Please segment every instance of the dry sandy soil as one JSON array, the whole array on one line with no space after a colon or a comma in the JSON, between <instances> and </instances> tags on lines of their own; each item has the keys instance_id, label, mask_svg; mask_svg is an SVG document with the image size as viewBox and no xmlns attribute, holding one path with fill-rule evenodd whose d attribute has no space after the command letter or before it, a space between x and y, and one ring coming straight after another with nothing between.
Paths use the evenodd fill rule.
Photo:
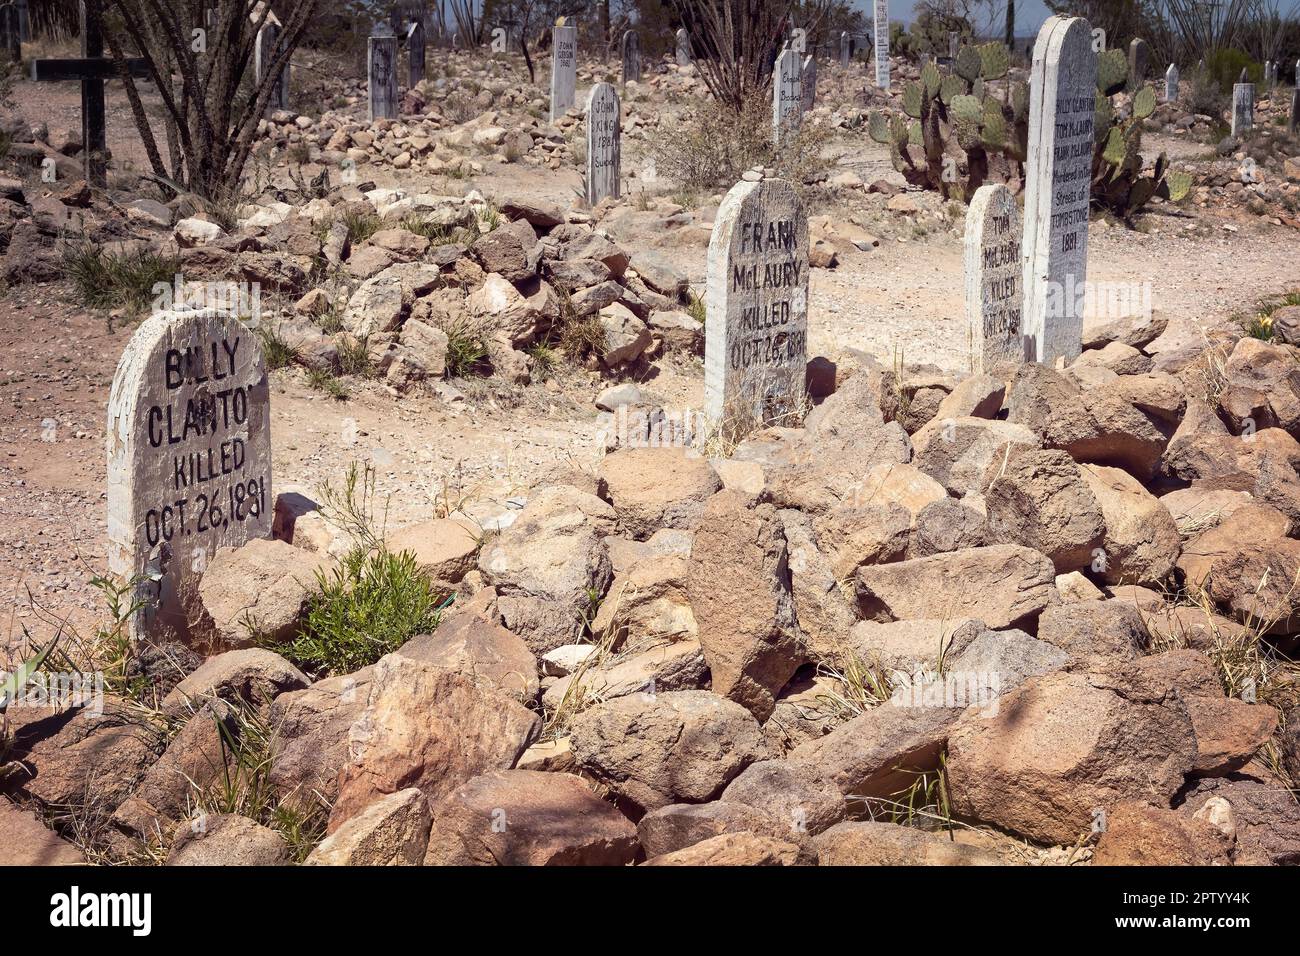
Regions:
<instances>
[{"instance_id":1,"label":"dry sandy soil","mask_svg":"<svg viewBox=\"0 0 1300 956\"><path fill-rule=\"evenodd\" d=\"M105 410L114 367L133 329L73 306L66 283L12 288L0 300L0 584L8 604L0 631L0 644L51 633L53 615L86 629L103 610L89 579L105 567ZM335 401L307 388L299 371L273 373L273 435L275 488L311 490L340 476L352 460L370 460L378 471L380 495L391 495L390 528L427 515L444 499L504 498L527 489L542 469L565 458L592 461L602 450L593 398L606 383L578 371L521 391L481 384L465 388L466 401L449 402L432 394L398 396L375 383L354 384L349 401ZM1163 206L1145 217L1143 232L1093 222L1089 243L1090 278L1152 283L1153 307L1174 318L1165 340L1172 347L1298 280L1300 232L1256 219L1224 219L1213 213ZM960 218L914 239L903 216L874 250L844 255L836 269L811 272L810 351L829 355L848 347L960 371L966 363ZM605 223L614 238L632 250L651 245L702 289L714 200L695 210L694 224L667 234L629 204ZM579 180L576 170L490 166L472 185L490 197L524 196L570 205ZM19 109L55 128L79 125L76 85L21 83L15 93ZM699 407L702 401L702 365L669 363L642 389L670 408ZM854 169L867 182L883 177L902 182L889 166L887 151L860 133L841 140L839 165ZM110 96L110 147L118 161L144 161L121 91ZM389 169L367 174L381 185L421 188L425 183ZM1187 143L1148 138L1146 148L1188 150ZM640 157L630 149L624 159L635 169ZM356 442L345 440L355 422Z\"/></svg>"}]
</instances>

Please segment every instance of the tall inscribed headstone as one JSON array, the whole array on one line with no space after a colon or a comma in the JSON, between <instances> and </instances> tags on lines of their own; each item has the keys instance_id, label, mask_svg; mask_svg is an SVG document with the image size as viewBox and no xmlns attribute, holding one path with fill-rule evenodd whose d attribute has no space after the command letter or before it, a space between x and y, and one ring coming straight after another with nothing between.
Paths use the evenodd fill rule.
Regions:
<instances>
[{"instance_id":1,"label":"tall inscribed headstone","mask_svg":"<svg viewBox=\"0 0 1300 956\"><path fill-rule=\"evenodd\" d=\"M806 212L790 182L770 179L756 182L742 181L729 190L718 211L708 251L706 297L705 418L735 434L764 423L799 424L804 409L807 344L809 245Z\"/></svg>"},{"instance_id":2,"label":"tall inscribed headstone","mask_svg":"<svg viewBox=\"0 0 1300 956\"><path fill-rule=\"evenodd\" d=\"M875 0L873 30L876 86L886 90L890 85L888 0Z\"/></svg>"},{"instance_id":3,"label":"tall inscribed headstone","mask_svg":"<svg viewBox=\"0 0 1300 956\"><path fill-rule=\"evenodd\" d=\"M279 52L281 32L281 27L276 22L268 22L257 32L255 47L255 75L260 85ZM267 107L268 111L288 109L289 102L290 64L286 62L279 78L275 81Z\"/></svg>"},{"instance_id":4,"label":"tall inscribed headstone","mask_svg":"<svg viewBox=\"0 0 1300 956\"><path fill-rule=\"evenodd\" d=\"M787 46L778 57L772 74L773 94L773 142L777 145L798 131L801 119L801 61L798 53Z\"/></svg>"},{"instance_id":5,"label":"tall inscribed headstone","mask_svg":"<svg viewBox=\"0 0 1300 956\"><path fill-rule=\"evenodd\" d=\"M684 28L679 28L676 34L675 57L677 66L682 67L690 65L691 61L691 47L689 35Z\"/></svg>"},{"instance_id":6,"label":"tall inscribed headstone","mask_svg":"<svg viewBox=\"0 0 1300 956\"><path fill-rule=\"evenodd\" d=\"M1082 321L1076 293L1086 281L1087 249L1091 170L1093 157L1096 61L1087 20L1054 16L1045 21L1035 42L1030 81L1030 102L1024 202L1022 330L1026 360L1052 365L1062 358L1068 365L1081 351Z\"/></svg>"},{"instance_id":7,"label":"tall inscribed headstone","mask_svg":"<svg viewBox=\"0 0 1300 956\"><path fill-rule=\"evenodd\" d=\"M398 39L387 22L382 21L377 24L368 40L368 75L369 97L368 117L372 121L382 118L394 119L398 117L399 104L398 97Z\"/></svg>"},{"instance_id":8,"label":"tall inscribed headstone","mask_svg":"<svg viewBox=\"0 0 1300 956\"><path fill-rule=\"evenodd\" d=\"M639 82L641 78L641 71L642 67L639 34L629 29L623 34L621 51L622 57L622 82L625 84L629 82Z\"/></svg>"},{"instance_id":9,"label":"tall inscribed headstone","mask_svg":"<svg viewBox=\"0 0 1300 956\"><path fill-rule=\"evenodd\" d=\"M1165 96L1166 102L1172 103L1178 101L1180 76L1176 64L1171 63L1167 69L1165 75Z\"/></svg>"},{"instance_id":10,"label":"tall inscribed headstone","mask_svg":"<svg viewBox=\"0 0 1300 956\"><path fill-rule=\"evenodd\" d=\"M409 77L408 87L413 88L424 79L426 56L426 37L424 24L421 19L416 19L409 25L407 37Z\"/></svg>"},{"instance_id":11,"label":"tall inscribed headstone","mask_svg":"<svg viewBox=\"0 0 1300 956\"><path fill-rule=\"evenodd\" d=\"M1020 214L1014 197L1004 184L984 184L976 192L967 211L964 242L965 297L971 346L971 371L1006 375L1023 360L1023 347L1020 336L1022 299L1021 232Z\"/></svg>"},{"instance_id":12,"label":"tall inscribed headstone","mask_svg":"<svg viewBox=\"0 0 1300 956\"><path fill-rule=\"evenodd\" d=\"M1255 85L1246 80L1244 69L1241 81L1233 85L1231 124L1231 135L1235 138L1241 136L1252 128L1255 103Z\"/></svg>"},{"instance_id":13,"label":"tall inscribed headstone","mask_svg":"<svg viewBox=\"0 0 1300 956\"><path fill-rule=\"evenodd\" d=\"M850 61L852 45L851 36L846 32L841 32L839 40L839 61L841 67L847 67Z\"/></svg>"},{"instance_id":14,"label":"tall inscribed headstone","mask_svg":"<svg viewBox=\"0 0 1300 956\"><path fill-rule=\"evenodd\" d=\"M152 599L132 624L133 634L185 637L203 619L197 584L218 547L235 547L271 532L272 510L269 386L263 353L256 334L233 317L210 309L154 314L135 331L118 364L109 396L107 430L109 567L113 573L137 582L138 596Z\"/></svg>"},{"instance_id":15,"label":"tall inscribed headstone","mask_svg":"<svg viewBox=\"0 0 1300 956\"><path fill-rule=\"evenodd\" d=\"M815 106L817 77L817 69L816 60L811 54L803 58L800 76L800 108L802 113L808 113Z\"/></svg>"},{"instance_id":16,"label":"tall inscribed headstone","mask_svg":"<svg viewBox=\"0 0 1300 956\"><path fill-rule=\"evenodd\" d=\"M592 88L587 99L586 114L586 147L587 159L586 200L593 206L607 196L618 198L620 194L621 152L620 131L620 101L616 89L609 83L597 83Z\"/></svg>"},{"instance_id":17,"label":"tall inscribed headstone","mask_svg":"<svg viewBox=\"0 0 1300 956\"><path fill-rule=\"evenodd\" d=\"M553 28L550 112L550 119L553 122L575 105L576 86L577 26L558 24Z\"/></svg>"}]
</instances>

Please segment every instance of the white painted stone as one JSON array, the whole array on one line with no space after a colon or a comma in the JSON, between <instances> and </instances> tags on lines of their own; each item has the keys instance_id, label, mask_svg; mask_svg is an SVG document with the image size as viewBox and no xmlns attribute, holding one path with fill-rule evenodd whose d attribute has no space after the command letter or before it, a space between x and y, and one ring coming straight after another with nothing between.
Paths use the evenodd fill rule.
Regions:
<instances>
[{"instance_id":1,"label":"white painted stone","mask_svg":"<svg viewBox=\"0 0 1300 956\"><path fill-rule=\"evenodd\" d=\"M1026 359L1049 365L1072 362L1081 352L1082 316L1075 293L1086 281L1087 246L1095 100L1096 62L1089 24L1082 18L1051 17L1044 23L1035 42L1030 81L1030 105L1022 254L1024 301L1022 323Z\"/></svg>"},{"instance_id":2,"label":"white painted stone","mask_svg":"<svg viewBox=\"0 0 1300 956\"><path fill-rule=\"evenodd\" d=\"M1179 95L1179 85L1180 77L1178 69L1176 65L1171 63L1167 69L1165 75L1165 96L1166 102L1176 102Z\"/></svg>"},{"instance_id":3,"label":"white painted stone","mask_svg":"<svg viewBox=\"0 0 1300 956\"><path fill-rule=\"evenodd\" d=\"M623 34L621 51L622 59L622 82L625 84L629 82L640 82L642 73L642 66L640 42L638 33L629 29Z\"/></svg>"},{"instance_id":4,"label":"white painted stone","mask_svg":"<svg viewBox=\"0 0 1300 956\"><path fill-rule=\"evenodd\" d=\"M801 122L801 61L798 53L786 47L779 55L774 66L772 79L773 89L773 142L777 145L797 132Z\"/></svg>"},{"instance_id":5,"label":"white painted stone","mask_svg":"<svg viewBox=\"0 0 1300 956\"><path fill-rule=\"evenodd\" d=\"M598 83L591 88L586 105L586 152L587 156L586 197L589 204L594 205L607 196L618 198L620 193L621 159L620 101L616 89L609 83Z\"/></svg>"},{"instance_id":6,"label":"white painted stone","mask_svg":"<svg viewBox=\"0 0 1300 956\"><path fill-rule=\"evenodd\" d=\"M156 313L136 330L119 361L109 396L107 429L109 570L126 580L139 579L140 595L154 598L132 623L135 635L198 636L203 618L197 584L219 547L236 547L251 539L271 535L272 507L269 387L264 358L255 333L236 319L213 310Z\"/></svg>"},{"instance_id":7,"label":"white painted stone","mask_svg":"<svg viewBox=\"0 0 1300 956\"><path fill-rule=\"evenodd\" d=\"M801 103L800 108L802 113L808 113L814 107L816 98L817 72L816 60L812 55L808 55L803 60L800 76L800 97Z\"/></svg>"},{"instance_id":8,"label":"white painted stone","mask_svg":"<svg viewBox=\"0 0 1300 956\"><path fill-rule=\"evenodd\" d=\"M850 63L852 42L849 33L845 32L841 32L839 40L839 60L841 67L847 67Z\"/></svg>"},{"instance_id":9,"label":"white painted stone","mask_svg":"<svg viewBox=\"0 0 1300 956\"><path fill-rule=\"evenodd\" d=\"M398 39L386 22L381 22L375 28L374 34L368 38L368 114L370 121L382 118L394 119L398 117L399 104L398 97Z\"/></svg>"},{"instance_id":10,"label":"white painted stone","mask_svg":"<svg viewBox=\"0 0 1300 956\"><path fill-rule=\"evenodd\" d=\"M890 85L889 42L889 21L888 0L874 0L873 28L876 84L878 88L887 89Z\"/></svg>"},{"instance_id":11,"label":"white painted stone","mask_svg":"<svg viewBox=\"0 0 1300 956\"><path fill-rule=\"evenodd\" d=\"M676 34L675 54L676 64L680 67L684 67L691 64L690 38L687 32L684 28L679 28Z\"/></svg>"},{"instance_id":12,"label":"white painted stone","mask_svg":"<svg viewBox=\"0 0 1300 956\"><path fill-rule=\"evenodd\" d=\"M576 88L577 26L557 25L552 29L552 58L550 112L550 119L553 122L575 105Z\"/></svg>"},{"instance_id":13,"label":"white painted stone","mask_svg":"<svg viewBox=\"0 0 1300 956\"><path fill-rule=\"evenodd\" d=\"M718 210L708 252L706 297L705 416L710 422L742 432L761 423L800 424L804 410L807 343L809 251L807 215L792 185L784 180L767 179L759 182L741 181L728 192Z\"/></svg>"},{"instance_id":14,"label":"white painted stone","mask_svg":"<svg viewBox=\"0 0 1300 956\"><path fill-rule=\"evenodd\" d=\"M966 308L971 346L971 371L996 375L1008 373L1023 360L1024 347L1020 337L1022 267L1020 257L1021 233L1020 214L1014 197L1006 186L1000 183L983 185L976 192L967 211L964 250Z\"/></svg>"},{"instance_id":15,"label":"white painted stone","mask_svg":"<svg viewBox=\"0 0 1300 956\"><path fill-rule=\"evenodd\" d=\"M1232 137L1238 137L1249 131L1253 125L1253 116L1255 101L1255 88L1254 83L1234 83L1233 90L1231 132Z\"/></svg>"}]
</instances>

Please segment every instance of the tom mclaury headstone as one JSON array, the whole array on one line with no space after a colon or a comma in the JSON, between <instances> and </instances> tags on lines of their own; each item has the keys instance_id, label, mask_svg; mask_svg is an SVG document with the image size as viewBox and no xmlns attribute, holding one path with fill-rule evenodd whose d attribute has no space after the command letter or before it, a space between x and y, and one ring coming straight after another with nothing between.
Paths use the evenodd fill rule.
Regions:
<instances>
[{"instance_id":1,"label":"tom mclaury headstone","mask_svg":"<svg viewBox=\"0 0 1300 956\"><path fill-rule=\"evenodd\" d=\"M575 104L576 82L577 26L558 25L553 28L550 116L552 122L566 113Z\"/></svg>"},{"instance_id":2,"label":"tom mclaury headstone","mask_svg":"<svg viewBox=\"0 0 1300 956\"><path fill-rule=\"evenodd\" d=\"M617 198L620 194L621 153L620 130L620 102L616 89L609 83L598 83L592 87L587 100L586 115L587 178L586 199L593 206L608 195Z\"/></svg>"},{"instance_id":3,"label":"tom mclaury headstone","mask_svg":"<svg viewBox=\"0 0 1300 956\"><path fill-rule=\"evenodd\" d=\"M642 67L639 34L630 30L624 33L622 40L622 82L625 84L629 82L639 82L641 78L641 71Z\"/></svg>"},{"instance_id":4,"label":"tom mclaury headstone","mask_svg":"<svg viewBox=\"0 0 1300 956\"><path fill-rule=\"evenodd\" d=\"M1096 65L1089 24L1084 18L1050 17L1038 33L1032 62L1022 257L1024 299L1022 322L1025 359L1052 365L1060 359L1071 362L1081 352L1082 324L1074 293L1086 280L1087 246L1091 171L1093 154Z\"/></svg>"},{"instance_id":5,"label":"tom mclaury headstone","mask_svg":"<svg viewBox=\"0 0 1300 956\"><path fill-rule=\"evenodd\" d=\"M1023 345L1020 337L1021 317L1021 227L1019 210L1011 191L1004 184L987 184L977 190L967 211L964 243L966 307L971 339L971 371L993 374L1007 373L1023 360Z\"/></svg>"},{"instance_id":6,"label":"tom mclaury headstone","mask_svg":"<svg viewBox=\"0 0 1300 956\"><path fill-rule=\"evenodd\" d=\"M890 85L888 0L875 0L873 29L876 85L882 89L887 89Z\"/></svg>"},{"instance_id":7,"label":"tom mclaury headstone","mask_svg":"<svg viewBox=\"0 0 1300 956\"><path fill-rule=\"evenodd\" d=\"M395 119L398 115L398 39L387 22L379 22L368 40L368 70L369 104L368 114L371 121L382 118Z\"/></svg>"},{"instance_id":8,"label":"tom mclaury headstone","mask_svg":"<svg viewBox=\"0 0 1300 956\"><path fill-rule=\"evenodd\" d=\"M219 547L235 547L271 532L272 511L269 386L264 359L256 335L235 318L213 310L156 313L134 333L117 366L107 408L109 569L128 580L144 575L142 586L154 599L132 625L136 634L186 635L202 619L197 590L202 573Z\"/></svg>"},{"instance_id":9,"label":"tom mclaury headstone","mask_svg":"<svg viewBox=\"0 0 1300 956\"><path fill-rule=\"evenodd\" d=\"M800 109L803 114L811 111L815 104L816 95L817 73L816 59L811 55L807 55L803 60L800 77Z\"/></svg>"},{"instance_id":10,"label":"tom mclaury headstone","mask_svg":"<svg viewBox=\"0 0 1300 956\"><path fill-rule=\"evenodd\" d=\"M807 349L809 245L806 213L791 183L772 179L755 182L741 181L728 192L718 211L708 251L705 380L705 416L712 423L740 432L762 423L798 424L804 408Z\"/></svg>"},{"instance_id":11,"label":"tom mclaury headstone","mask_svg":"<svg viewBox=\"0 0 1300 956\"><path fill-rule=\"evenodd\" d=\"M773 142L778 145L799 130L801 116L801 61L798 53L786 47L777 59L772 75L773 89Z\"/></svg>"}]
</instances>

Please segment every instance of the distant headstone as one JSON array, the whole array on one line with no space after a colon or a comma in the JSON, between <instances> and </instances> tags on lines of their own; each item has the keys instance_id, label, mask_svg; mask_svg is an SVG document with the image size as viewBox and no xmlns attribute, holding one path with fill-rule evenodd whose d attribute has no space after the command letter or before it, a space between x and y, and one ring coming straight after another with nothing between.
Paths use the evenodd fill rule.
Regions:
<instances>
[{"instance_id":1,"label":"distant headstone","mask_svg":"<svg viewBox=\"0 0 1300 956\"><path fill-rule=\"evenodd\" d=\"M1140 89L1145 80L1149 67L1149 46L1145 40L1136 37L1130 42L1128 54L1128 87L1131 92Z\"/></svg>"},{"instance_id":2,"label":"distant headstone","mask_svg":"<svg viewBox=\"0 0 1300 956\"><path fill-rule=\"evenodd\" d=\"M641 78L641 52L639 34L631 29L623 33L622 44L622 82L625 84L629 82L639 82Z\"/></svg>"},{"instance_id":3,"label":"distant headstone","mask_svg":"<svg viewBox=\"0 0 1300 956\"><path fill-rule=\"evenodd\" d=\"M815 58L810 54L804 58L801 70L800 83L801 113L807 113L814 107L816 98L817 67Z\"/></svg>"},{"instance_id":4,"label":"distant headstone","mask_svg":"<svg viewBox=\"0 0 1300 956\"><path fill-rule=\"evenodd\" d=\"M269 385L263 356L256 334L233 317L211 310L157 313L137 328L118 363L108 402L108 530L110 571L138 584L142 595L154 599L133 623L134 634L185 636L203 617L197 591L200 578L219 547L235 547L271 532L272 509Z\"/></svg>"},{"instance_id":5,"label":"distant headstone","mask_svg":"<svg viewBox=\"0 0 1300 956\"><path fill-rule=\"evenodd\" d=\"M1231 126L1231 135L1236 138L1249 131L1253 125L1253 116L1255 101L1255 85L1245 81L1234 84L1233 90Z\"/></svg>"},{"instance_id":6,"label":"distant headstone","mask_svg":"<svg viewBox=\"0 0 1300 956\"><path fill-rule=\"evenodd\" d=\"M553 122L575 105L576 86L577 26L568 25L558 25L553 28L550 112L550 119Z\"/></svg>"},{"instance_id":7,"label":"distant headstone","mask_svg":"<svg viewBox=\"0 0 1300 956\"><path fill-rule=\"evenodd\" d=\"M806 213L792 185L785 180L740 181L726 194L717 214L708 252L705 378L705 417L735 435L763 423L800 424L804 408L807 344L809 245Z\"/></svg>"},{"instance_id":8,"label":"distant headstone","mask_svg":"<svg viewBox=\"0 0 1300 956\"><path fill-rule=\"evenodd\" d=\"M1263 78L1265 89L1270 91L1275 82L1275 66L1272 60L1266 60L1264 64Z\"/></svg>"},{"instance_id":9,"label":"distant headstone","mask_svg":"<svg viewBox=\"0 0 1300 956\"><path fill-rule=\"evenodd\" d=\"M801 61L798 53L787 47L778 57L772 74L773 96L773 143L778 145L798 130L801 120Z\"/></svg>"},{"instance_id":10,"label":"distant headstone","mask_svg":"<svg viewBox=\"0 0 1300 956\"><path fill-rule=\"evenodd\" d=\"M407 36L409 79L408 88L415 88L425 77L426 48L426 36L423 22L417 19L410 24Z\"/></svg>"},{"instance_id":11,"label":"distant headstone","mask_svg":"<svg viewBox=\"0 0 1300 956\"><path fill-rule=\"evenodd\" d=\"M15 63L21 60L21 47L22 37L20 11L14 3L6 3L0 7L0 50L3 50L9 61Z\"/></svg>"},{"instance_id":12,"label":"distant headstone","mask_svg":"<svg viewBox=\"0 0 1300 956\"><path fill-rule=\"evenodd\" d=\"M1026 360L1053 366L1061 358L1068 364L1081 352L1082 320L1075 293L1085 288L1091 171L1093 157L1096 63L1089 24L1085 19L1053 16L1040 28L1031 69L1028 144L1025 176L1024 229L1022 248L1024 302L1021 321Z\"/></svg>"},{"instance_id":13,"label":"distant headstone","mask_svg":"<svg viewBox=\"0 0 1300 956\"><path fill-rule=\"evenodd\" d=\"M368 54L369 118L372 122L379 118L396 119L399 113L398 86L398 39L387 22L382 21L377 24L368 40Z\"/></svg>"},{"instance_id":14,"label":"distant headstone","mask_svg":"<svg viewBox=\"0 0 1300 956\"><path fill-rule=\"evenodd\" d=\"M21 42L31 42L31 33L29 9L29 4L28 0L16 0L16 4L19 12L20 28L20 38Z\"/></svg>"},{"instance_id":15,"label":"distant headstone","mask_svg":"<svg viewBox=\"0 0 1300 956\"><path fill-rule=\"evenodd\" d=\"M960 44L960 33L955 31L950 31L947 33L948 53L948 57L952 59L956 58L959 52Z\"/></svg>"},{"instance_id":16,"label":"distant headstone","mask_svg":"<svg viewBox=\"0 0 1300 956\"><path fill-rule=\"evenodd\" d=\"M1180 77L1178 69L1176 65L1171 63L1167 69L1165 75L1165 96L1166 102L1177 102L1179 94L1179 83Z\"/></svg>"},{"instance_id":17,"label":"distant headstone","mask_svg":"<svg viewBox=\"0 0 1300 956\"><path fill-rule=\"evenodd\" d=\"M1300 132L1300 83L1292 91L1291 105L1288 121L1288 131L1293 134Z\"/></svg>"},{"instance_id":18,"label":"distant headstone","mask_svg":"<svg viewBox=\"0 0 1300 956\"><path fill-rule=\"evenodd\" d=\"M691 64L691 48L689 33L683 28L679 28L676 34L675 56L677 65L682 68Z\"/></svg>"},{"instance_id":19,"label":"distant headstone","mask_svg":"<svg viewBox=\"0 0 1300 956\"><path fill-rule=\"evenodd\" d=\"M1005 374L1024 359L1024 347L1021 338L1022 275L1020 214L1014 196L1004 184L985 184L976 191L967 211L964 247L964 265L966 305L971 344L971 372Z\"/></svg>"},{"instance_id":20,"label":"distant headstone","mask_svg":"<svg viewBox=\"0 0 1300 956\"><path fill-rule=\"evenodd\" d=\"M846 32L841 32L839 40L839 60L841 67L847 67L850 61L852 46L851 36Z\"/></svg>"},{"instance_id":21,"label":"distant headstone","mask_svg":"<svg viewBox=\"0 0 1300 956\"><path fill-rule=\"evenodd\" d=\"M280 51L281 28L277 23L267 22L257 33L255 48L255 74L260 85ZM279 78L275 83L267 107L268 111L288 109L289 102L290 64L286 62Z\"/></svg>"},{"instance_id":22,"label":"distant headstone","mask_svg":"<svg viewBox=\"0 0 1300 956\"><path fill-rule=\"evenodd\" d=\"M888 0L874 0L874 20L873 25L874 35L875 79L878 88L888 89L890 84L889 43L889 21Z\"/></svg>"},{"instance_id":23,"label":"distant headstone","mask_svg":"<svg viewBox=\"0 0 1300 956\"><path fill-rule=\"evenodd\" d=\"M620 100L616 89L609 83L597 83L591 88L586 105L586 149L587 157L586 200L593 206L608 195L618 198L620 194L621 154Z\"/></svg>"}]
</instances>

